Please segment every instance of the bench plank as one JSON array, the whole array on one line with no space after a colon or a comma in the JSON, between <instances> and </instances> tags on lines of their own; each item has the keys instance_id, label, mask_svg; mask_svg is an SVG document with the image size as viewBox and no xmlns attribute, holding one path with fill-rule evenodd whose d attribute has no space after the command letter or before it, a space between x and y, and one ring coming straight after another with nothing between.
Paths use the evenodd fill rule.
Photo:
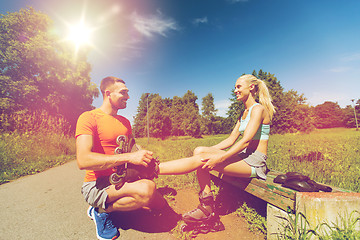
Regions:
<instances>
[{"instance_id":1,"label":"bench plank","mask_svg":"<svg viewBox=\"0 0 360 240\"><path fill-rule=\"evenodd\" d=\"M227 176L215 171L211 171L211 174L221 179L226 182L243 190L265 201L282 209L286 211L289 208L294 210L295 204L295 195L296 191L289 189L281 187L281 185L272 182L273 180L269 178L266 181L254 178L252 179L247 179Z\"/></svg>"},{"instance_id":2,"label":"bench plank","mask_svg":"<svg viewBox=\"0 0 360 240\"><path fill-rule=\"evenodd\" d=\"M216 177L253 195L285 211L287 211L289 207L291 210L295 210L296 193L297 191L287 188L281 186L281 184L274 183L273 180L279 175L284 173L271 170L267 175L266 181L259 179L255 178L251 178L253 179L233 177L224 175L216 171L209 172ZM352 192L348 190L330 186L334 190L331 192Z\"/></svg>"}]
</instances>

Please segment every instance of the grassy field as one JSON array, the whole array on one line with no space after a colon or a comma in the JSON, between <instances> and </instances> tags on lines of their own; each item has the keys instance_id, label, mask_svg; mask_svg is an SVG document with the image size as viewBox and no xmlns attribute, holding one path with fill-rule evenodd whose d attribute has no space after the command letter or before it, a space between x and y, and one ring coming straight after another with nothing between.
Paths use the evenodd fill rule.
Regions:
<instances>
[{"instance_id":1,"label":"grassy field","mask_svg":"<svg viewBox=\"0 0 360 240\"><path fill-rule=\"evenodd\" d=\"M268 157L268 165L270 169L283 172L296 171L307 175L316 181L351 190L360 193L360 187L358 183L360 179L360 132L353 129L338 128L317 130L309 134L298 134L272 135L269 142ZM65 137L59 134L43 133L29 133L22 134L0 134L0 184L7 182L25 175L33 174L75 159L75 139L71 137ZM152 150L161 162L191 156L196 146L211 146L225 139L228 135L216 135L214 136L205 136L199 140L189 137L174 137L166 140L152 139L143 138L137 139L137 143L146 149ZM158 187L167 187L178 189L198 187L195 171L186 175L172 176L161 176L155 180ZM258 226L263 226L265 220L246 206L239 206L238 214L245 217L249 215L262 223ZM347 237L353 235L345 233L345 238L323 238L326 239L357 239ZM331 234L339 234L345 231L336 230ZM263 227L257 229L263 232L267 230ZM181 232L178 238L185 239ZM253 221L250 226L257 226ZM360 236L358 232L355 232L356 236ZM172 196L165 196L171 199ZM287 239L296 239L291 237Z\"/></svg>"},{"instance_id":2,"label":"grassy field","mask_svg":"<svg viewBox=\"0 0 360 240\"><path fill-rule=\"evenodd\" d=\"M270 168L283 172L295 171L300 172L306 175L317 181L358 192L360 192L360 187L358 183L360 179L360 131L355 131L355 129L335 128L337 129L330 129L316 130L310 134L298 135L273 135L269 143L268 162Z\"/></svg>"},{"instance_id":3,"label":"grassy field","mask_svg":"<svg viewBox=\"0 0 360 240\"><path fill-rule=\"evenodd\" d=\"M269 142L268 157L268 165L270 169L284 172L297 171L309 176L316 181L347 189L358 192L360 192L360 187L357 182L360 180L360 132L353 129L337 128L339 129L327 129L317 130L309 134L298 134L272 135ZM219 135L215 136L206 136L201 139L196 139L183 137L170 139L162 141L151 138L148 145L147 138L141 139L137 139L138 144L145 148L153 151L160 159L160 161L168 161L174 159L191 156L193 149L197 146L210 146L216 144L228 136L226 135ZM357 216L357 220L349 219L344 219L341 226L332 226L329 235L318 237L318 239L356 239L360 236L359 232L354 230L354 227L360 220ZM191 173L186 175L174 176L161 176L156 180L158 187L163 187L168 186L176 189L180 189L186 187L198 187L195 173ZM246 207L247 205L240 206L236 211L238 215L244 217L249 223L249 230L259 231L266 234L266 221L264 217L258 215L254 209ZM299 229L290 224L284 227L284 234L283 239L309 239L310 235L307 228ZM289 215L289 219L297 219L300 217ZM179 233L179 239L185 239L183 233ZM215 191L217 186L214 186Z\"/></svg>"},{"instance_id":4,"label":"grassy field","mask_svg":"<svg viewBox=\"0 0 360 240\"><path fill-rule=\"evenodd\" d=\"M75 159L75 142L74 138L65 137L60 134L46 133L44 132L40 133L26 132L28 133L20 134L16 133L10 134L6 133L0 134L0 184L16 179L22 176L34 174Z\"/></svg>"},{"instance_id":5,"label":"grassy field","mask_svg":"<svg viewBox=\"0 0 360 240\"><path fill-rule=\"evenodd\" d=\"M360 186L358 183L360 179L360 132L353 129L338 128L334 129L327 129L317 130L309 134L298 134L272 135L269 142L268 157L268 168L283 172L297 171L307 175L317 181L358 192L360 192ZM197 146L210 146L215 144L227 137L227 135L217 135L215 136L206 136L200 139L182 137L163 140L150 139L149 144L147 142L147 138L137 139L137 141L142 147L153 151L160 159L160 161L166 161L191 156L193 149ZM195 174L189 174L185 176L176 176L180 179L175 181L173 176L168 177L162 176L165 182L179 181L184 185L196 183Z\"/></svg>"},{"instance_id":6,"label":"grassy field","mask_svg":"<svg viewBox=\"0 0 360 240\"><path fill-rule=\"evenodd\" d=\"M317 181L350 190L360 192L360 187L358 183L360 179L360 132L353 129L337 128L317 130L309 134L298 134L272 135L269 142L268 157L268 164L269 168L283 172L296 171L307 175ZM41 133L35 134L30 132L23 134L0 134L0 184L22 176L37 173L54 166L62 164L75 158L75 140L71 137L65 137L59 134ZM144 148L154 151L155 155L159 157L160 161L166 161L191 156L195 146L211 146L223 140L228 135L214 135L196 139L189 137L175 137L165 140L153 139L141 138L136 141ZM177 188L196 185L195 173L191 173L181 176L163 176L157 180L160 185L168 185Z\"/></svg>"}]
</instances>

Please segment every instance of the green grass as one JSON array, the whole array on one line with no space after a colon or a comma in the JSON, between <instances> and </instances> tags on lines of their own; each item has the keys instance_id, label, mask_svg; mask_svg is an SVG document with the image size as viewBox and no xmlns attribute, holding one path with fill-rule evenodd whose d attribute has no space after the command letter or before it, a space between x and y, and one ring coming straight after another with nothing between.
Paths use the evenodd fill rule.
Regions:
<instances>
[{"instance_id":1,"label":"green grass","mask_svg":"<svg viewBox=\"0 0 360 240\"><path fill-rule=\"evenodd\" d=\"M22 176L34 174L75 159L75 142L74 138L66 137L60 134L27 132L22 134L16 133L11 134L5 133L0 134L0 184L16 179Z\"/></svg>"},{"instance_id":2,"label":"green grass","mask_svg":"<svg viewBox=\"0 0 360 240\"><path fill-rule=\"evenodd\" d=\"M192 155L194 149L198 146L209 146L213 145L226 138L226 135L216 135L214 136L207 136L203 138L199 139L188 137L176 137L170 138L166 140L154 139L150 138L149 145L147 138L142 138L136 139L137 142L142 148L150 150L154 152L154 156L159 158L160 161L163 162L181 158L188 157ZM168 186L175 189L180 189L190 187L197 188L197 181L195 172L193 172L188 174L175 176L161 176L155 181L159 187L163 187Z\"/></svg>"},{"instance_id":3,"label":"green grass","mask_svg":"<svg viewBox=\"0 0 360 240\"><path fill-rule=\"evenodd\" d=\"M268 157L267 163L269 168L278 171L285 172L296 171L302 173L319 182L346 189L360 193L360 186L358 183L360 179L360 131L355 131L355 129L336 128L334 129L325 129L317 130L309 134L296 134L272 135L269 142ZM200 146L210 146L215 144L226 138L228 135L217 135L213 136L205 136L201 139L197 139L186 137L171 138L166 140L150 139L149 144L146 138L137 139L137 143L144 148L152 151L159 157L160 161L166 161L191 156L195 147ZM192 173L185 176L171 176L165 177L165 182L173 182L178 187L184 184L192 184L197 182Z\"/></svg>"},{"instance_id":4,"label":"green grass","mask_svg":"<svg viewBox=\"0 0 360 240\"><path fill-rule=\"evenodd\" d=\"M309 176L316 181L351 190L356 192L360 192L360 186L357 184L360 179L360 132L353 129L338 128L336 129L327 129L317 130L309 134L298 134L272 135L269 142L268 157L268 165L271 169L283 172L297 171ZM162 141L151 138L148 145L146 139L137 139L137 142L145 148L154 151L161 161L166 161L191 156L193 149L198 146L210 146L215 144L226 138L228 135L219 135L215 136L206 136L201 139L196 139L184 137L170 139ZM158 180L157 184L161 186L165 185L179 189L190 186L197 187L197 182L194 172L183 176L161 176ZM238 207L237 214L244 217L249 224L250 230L266 232L265 220L252 209L244 205ZM313 232L306 228L300 228L294 229L306 239ZM345 232L333 230L331 234L334 236ZM298 222L301 216L295 216L294 221ZM290 229L286 227L287 233L291 233ZM338 239L329 237L327 238L323 237L323 239ZM297 239L289 237L284 239ZM180 234L180 238L185 237Z\"/></svg>"},{"instance_id":5,"label":"green grass","mask_svg":"<svg viewBox=\"0 0 360 240\"><path fill-rule=\"evenodd\" d=\"M326 129L314 131L310 134L298 134L276 135L271 136L269 143L268 156L268 166L272 169L282 172L296 171L307 175L316 181L357 192L360 192L360 186L358 183L360 179L360 132L353 129L338 128L336 129Z\"/></svg>"},{"instance_id":6,"label":"green grass","mask_svg":"<svg viewBox=\"0 0 360 240\"><path fill-rule=\"evenodd\" d=\"M360 132L353 129L338 128L317 130L309 134L298 134L272 135L269 142L268 157L268 166L272 169L284 172L297 171L307 175L317 181L350 190L360 192L360 186L358 182L360 178ZM10 134L4 133L0 134L0 182L5 182L29 174L33 174L75 158L75 140L60 134L27 132L23 134L16 133ZM216 135L214 136L205 136L199 140L189 137L174 137L166 140L150 139L149 144L147 138L137 139L137 143L146 149L152 150L161 162L191 156L196 146L211 146L225 139L228 135ZM158 180L174 187L182 187L196 183L196 176L192 173L182 176L163 176Z\"/></svg>"},{"instance_id":7,"label":"green grass","mask_svg":"<svg viewBox=\"0 0 360 240\"><path fill-rule=\"evenodd\" d=\"M245 203L236 210L236 214L241 217L244 217L248 224L248 227L250 231L255 232L253 231L258 231L265 235L266 235L266 232L267 226L265 217L260 216L256 211L255 209L248 207L248 206L245 201Z\"/></svg>"},{"instance_id":8,"label":"green grass","mask_svg":"<svg viewBox=\"0 0 360 240\"><path fill-rule=\"evenodd\" d=\"M269 142L268 155L268 165L271 169L283 172L298 171L317 181L360 193L360 187L358 183L360 179L360 132L353 129L338 128L317 130L309 134L298 134L272 135ZM4 133L0 135L0 184L22 176L40 172L48 168L62 164L75 158L75 140L64 136L60 134L28 132L24 134L10 134ZM228 135L217 135L213 136L205 136L199 140L189 137L174 137L166 140L150 139L149 144L147 138L137 139L137 143L144 148L152 151L162 161L166 161L191 156L196 146L211 146L225 139ZM189 187L198 188L195 172L184 175L174 176L161 176L155 181L159 187L170 187L176 189L180 189ZM255 219L259 222L258 227L263 228L263 221L246 206L240 206L237 213L246 217ZM349 237L347 230L341 229L337 226L332 226L334 239L354 239ZM358 232L350 233L358 238ZM179 234L182 238L187 239L185 235Z\"/></svg>"},{"instance_id":9,"label":"green grass","mask_svg":"<svg viewBox=\"0 0 360 240\"><path fill-rule=\"evenodd\" d=\"M360 213L357 211L353 211L350 215L346 216L341 216L336 222L328 223L323 223L318 225L313 228L312 229L306 217L306 215L298 211L294 214L289 211L287 217L278 217L283 220L283 232L277 236L278 239L297 240L308 240L312 239L325 240L355 240L360 239L360 231L358 230L360 225Z\"/></svg>"}]
</instances>

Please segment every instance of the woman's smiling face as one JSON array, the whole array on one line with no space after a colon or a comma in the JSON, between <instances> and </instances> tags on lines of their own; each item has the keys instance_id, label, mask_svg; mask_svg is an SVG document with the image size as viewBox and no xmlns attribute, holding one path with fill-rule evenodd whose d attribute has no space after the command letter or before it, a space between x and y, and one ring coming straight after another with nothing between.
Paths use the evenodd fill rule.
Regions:
<instances>
[{"instance_id":1,"label":"woman's smiling face","mask_svg":"<svg viewBox=\"0 0 360 240\"><path fill-rule=\"evenodd\" d=\"M240 78L236 81L234 93L236 94L236 97L238 101L243 100L247 98L248 95L249 97L250 92L250 88L249 83L244 79Z\"/></svg>"}]
</instances>

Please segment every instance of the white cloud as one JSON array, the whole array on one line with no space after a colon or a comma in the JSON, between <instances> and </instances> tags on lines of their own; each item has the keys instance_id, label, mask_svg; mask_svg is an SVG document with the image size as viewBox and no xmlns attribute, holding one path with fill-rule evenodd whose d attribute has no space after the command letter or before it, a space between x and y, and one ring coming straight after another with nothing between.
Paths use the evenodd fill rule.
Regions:
<instances>
[{"instance_id":1,"label":"white cloud","mask_svg":"<svg viewBox=\"0 0 360 240\"><path fill-rule=\"evenodd\" d=\"M347 62L356 61L360 60L360 53L355 53L357 54L354 54L342 57L341 60Z\"/></svg>"},{"instance_id":2,"label":"white cloud","mask_svg":"<svg viewBox=\"0 0 360 240\"><path fill-rule=\"evenodd\" d=\"M341 107L345 107L350 104L349 101L349 96L343 93L326 91L319 91L317 92L312 92L311 96L309 97L307 97L307 101L310 105L315 106L321 104L322 104L326 101L337 102Z\"/></svg>"},{"instance_id":3,"label":"white cloud","mask_svg":"<svg viewBox=\"0 0 360 240\"><path fill-rule=\"evenodd\" d=\"M116 5L111 6L111 8L107 9L109 10L105 12L98 17L98 21L101 23L105 23L113 17L117 15L122 12L122 8L121 6L116 4Z\"/></svg>"},{"instance_id":4,"label":"white cloud","mask_svg":"<svg viewBox=\"0 0 360 240\"><path fill-rule=\"evenodd\" d=\"M215 107L218 111L217 110L217 115L223 117L227 117L227 113L228 109L231 104L231 101L227 99L226 100L222 100L216 101L214 103Z\"/></svg>"},{"instance_id":5,"label":"white cloud","mask_svg":"<svg viewBox=\"0 0 360 240\"><path fill-rule=\"evenodd\" d=\"M348 71L352 69L349 67L339 67L335 68L329 69L330 72L339 73L347 72Z\"/></svg>"},{"instance_id":6,"label":"white cloud","mask_svg":"<svg viewBox=\"0 0 360 240\"><path fill-rule=\"evenodd\" d=\"M143 56L143 52L145 49L140 45L138 40L134 39L126 43L119 43L115 45L119 50L122 53L127 53L125 54L119 54L122 61L129 61L135 58L140 58Z\"/></svg>"},{"instance_id":7,"label":"white cloud","mask_svg":"<svg viewBox=\"0 0 360 240\"><path fill-rule=\"evenodd\" d=\"M157 14L148 17L144 17L137 14L137 12L133 12L131 16L131 19L136 30L145 36L150 38L157 34L162 36L167 37L167 33L172 30L176 31L180 29L179 28L177 24L174 20L169 18L165 18L161 12L157 10Z\"/></svg>"},{"instance_id":8,"label":"white cloud","mask_svg":"<svg viewBox=\"0 0 360 240\"><path fill-rule=\"evenodd\" d=\"M202 17L204 18L197 18L192 21L193 24L197 26L200 24L203 24L208 23L208 18L206 17Z\"/></svg>"},{"instance_id":9,"label":"white cloud","mask_svg":"<svg viewBox=\"0 0 360 240\"><path fill-rule=\"evenodd\" d=\"M247 2L250 0L225 0L228 2L233 4L236 3L243 2Z\"/></svg>"}]
</instances>

